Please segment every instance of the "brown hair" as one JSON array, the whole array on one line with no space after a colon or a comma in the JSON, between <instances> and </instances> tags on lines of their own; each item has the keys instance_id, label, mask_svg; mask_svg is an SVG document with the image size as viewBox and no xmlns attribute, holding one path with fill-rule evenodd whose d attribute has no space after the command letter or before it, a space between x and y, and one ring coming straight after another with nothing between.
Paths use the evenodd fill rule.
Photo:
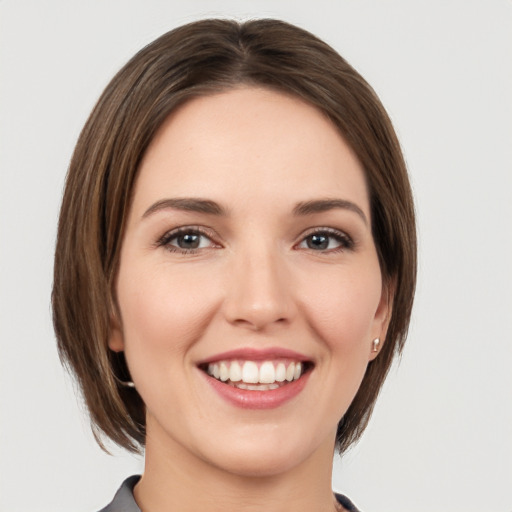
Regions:
<instances>
[{"instance_id":1,"label":"brown hair","mask_svg":"<svg viewBox=\"0 0 512 512\"><path fill-rule=\"evenodd\" d=\"M68 172L58 229L52 298L55 330L61 359L77 378L91 416L94 434L102 447L101 433L129 450L138 451L145 442L145 412L142 400L135 389L122 386L120 382L129 378L123 355L108 349L110 318L115 305L114 285L125 224L138 168L145 151L158 129L173 109L190 98L226 90L240 84L263 86L294 95L315 106L328 116L357 155L365 171L370 195L372 230L384 280L390 284L393 305L386 341L379 356L369 364L360 389L338 426L337 443L341 453L360 437L370 417L375 401L395 355L402 350L408 328L416 279L416 240L413 201L404 160L390 120L375 93L360 75L329 46L308 32L284 22L275 20L252 20L244 23L215 19L195 22L166 33L135 55L118 73L104 91L81 133Z\"/></svg>"}]
</instances>

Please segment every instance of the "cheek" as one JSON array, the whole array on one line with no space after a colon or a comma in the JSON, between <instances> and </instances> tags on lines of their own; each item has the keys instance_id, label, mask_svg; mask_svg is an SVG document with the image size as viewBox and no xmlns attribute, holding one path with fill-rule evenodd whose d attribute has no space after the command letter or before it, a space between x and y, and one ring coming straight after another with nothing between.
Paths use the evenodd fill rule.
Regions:
<instances>
[{"instance_id":1,"label":"cheek","mask_svg":"<svg viewBox=\"0 0 512 512\"><path fill-rule=\"evenodd\" d=\"M378 268L369 272L367 267L365 271L357 272L352 270L346 273L334 269L321 273L317 272L314 284L306 284L303 295L305 315L313 328L330 348L348 353L352 351L364 351L365 359L374 327L381 296L381 277Z\"/></svg>"},{"instance_id":2,"label":"cheek","mask_svg":"<svg viewBox=\"0 0 512 512\"><path fill-rule=\"evenodd\" d=\"M165 354L181 354L199 337L208 323L214 309L212 305L218 300L214 293L216 288L202 277L189 273L177 272L163 264L151 272L140 271L139 275L132 264L130 277L120 274L118 282L119 306L122 314L125 348L127 355L131 361L153 360L158 359Z\"/></svg>"}]
</instances>

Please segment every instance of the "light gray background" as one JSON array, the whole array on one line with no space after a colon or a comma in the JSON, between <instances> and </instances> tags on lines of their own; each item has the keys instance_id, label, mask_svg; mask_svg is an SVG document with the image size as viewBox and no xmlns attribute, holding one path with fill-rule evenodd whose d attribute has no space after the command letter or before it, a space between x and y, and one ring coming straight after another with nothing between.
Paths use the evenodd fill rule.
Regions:
<instances>
[{"instance_id":1,"label":"light gray background","mask_svg":"<svg viewBox=\"0 0 512 512\"><path fill-rule=\"evenodd\" d=\"M116 70L141 47L172 27L206 16L278 17L305 27L330 43L370 81L389 111L403 144L416 196L420 239L420 274L415 312L407 348L400 367L393 369L371 423L361 443L335 466L334 487L348 494L365 512L512 511L512 283L511 182L512 160L512 4L510 0L351 1L144 1L4 0L0 2L0 164L0 322L1 510L13 512L95 511L108 502L124 477L141 470L141 461L115 450L116 457L105 456L95 444L70 382L59 365L52 331L49 301L56 220L65 172L78 133L99 94Z\"/></svg>"}]
</instances>

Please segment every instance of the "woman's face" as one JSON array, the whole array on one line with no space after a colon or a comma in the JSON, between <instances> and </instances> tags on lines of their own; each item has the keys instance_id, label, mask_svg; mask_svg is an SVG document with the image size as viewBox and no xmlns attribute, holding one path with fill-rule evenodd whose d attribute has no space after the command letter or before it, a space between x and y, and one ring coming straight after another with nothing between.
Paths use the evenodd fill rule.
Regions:
<instances>
[{"instance_id":1,"label":"woman's face","mask_svg":"<svg viewBox=\"0 0 512 512\"><path fill-rule=\"evenodd\" d=\"M141 164L123 242L117 284L118 319L112 319L111 350L124 350L132 378L147 407L147 457L152 451L179 454L179 461L204 464L243 475L272 475L332 457L337 424L354 397L372 356L372 339L385 336L388 307L372 235L368 193L361 165L329 120L321 112L298 99L264 89L247 87L189 101L169 117L151 144Z\"/></svg>"}]
</instances>

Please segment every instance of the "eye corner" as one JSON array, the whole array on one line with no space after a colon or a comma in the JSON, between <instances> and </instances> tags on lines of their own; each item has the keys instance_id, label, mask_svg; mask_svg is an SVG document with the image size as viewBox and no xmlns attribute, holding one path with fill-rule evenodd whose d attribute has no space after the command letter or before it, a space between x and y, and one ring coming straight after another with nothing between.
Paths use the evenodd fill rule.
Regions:
<instances>
[{"instance_id":1,"label":"eye corner","mask_svg":"<svg viewBox=\"0 0 512 512\"><path fill-rule=\"evenodd\" d=\"M158 248L162 248L170 252L185 255L194 255L212 249L218 249L224 247L217 240L217 238L211 230L201 226L181 226L167 231L161 236L157 240L154 245Z\"/></svg>"},{"instance_id":2,"label":"eye corner","mask_svg":"<svg viewBox=\"0 0 512 512\"><path fill-rule=\"evenodd\" d=\"M321 254L327 254L336 253L353 250L355 244L351 236L341 230L328 227L318 227L309 230L302 234L299 241L294 247L297 249L310 251Z\"/></svg>"}]
</instances>

